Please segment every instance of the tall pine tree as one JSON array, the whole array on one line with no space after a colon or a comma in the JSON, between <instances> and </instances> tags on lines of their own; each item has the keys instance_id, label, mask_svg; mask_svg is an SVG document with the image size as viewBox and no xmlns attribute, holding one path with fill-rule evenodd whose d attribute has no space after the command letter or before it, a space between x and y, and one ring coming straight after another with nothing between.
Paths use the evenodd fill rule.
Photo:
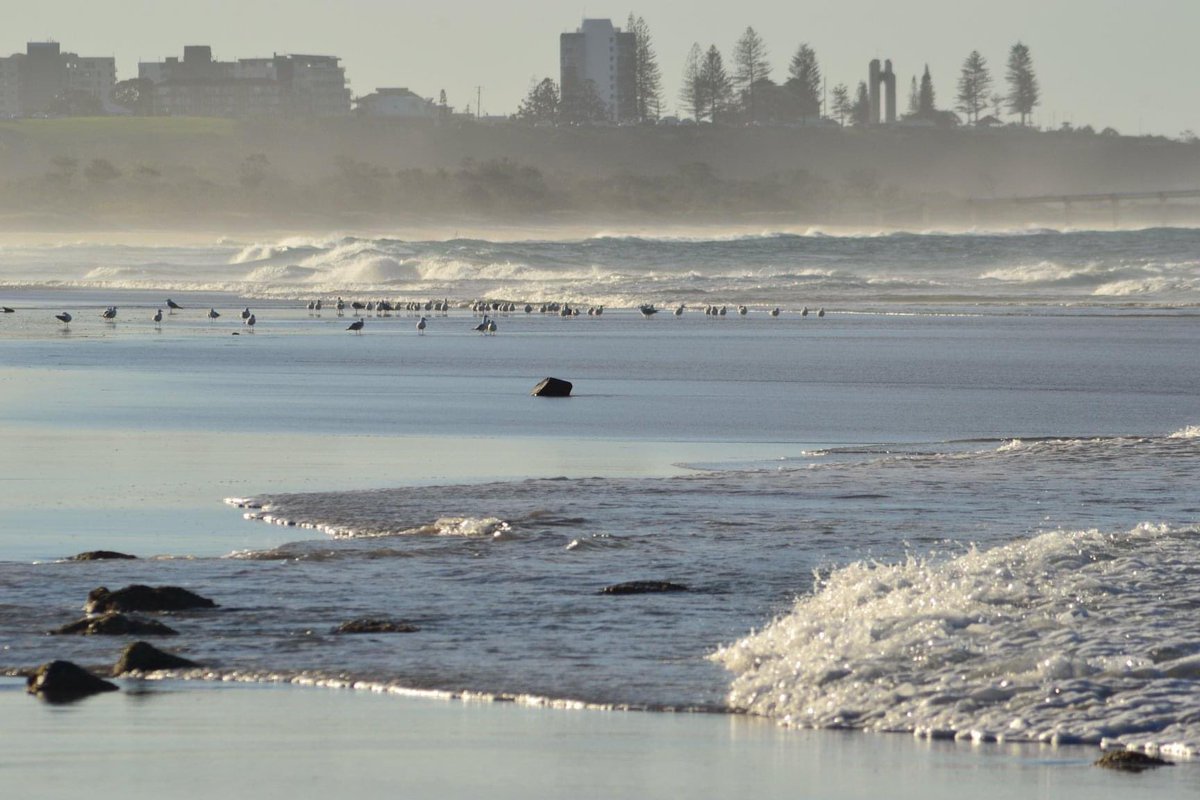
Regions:
<instances>
[{"instance_id":1,"label":"tall pine tree","mask_svg":"<svg viewBox=\"0 0 1200 800\"><path fill-rule=\"evenodd\" d=\"M705 112L710 122L717 123L718 113L723 113L729 104L732 91L732 82L725 69L719 49L713 43L705 54L700 66L700 86Z\"/></svg>"},{"instance_id":2,"label":"tall pine tree","mask_svg":"<svg viewBox=\"0 0 1200 800\"><path fill-rule=\"evenodd\" d=\"M1020 114L1022 127L1026 125L1034 107L1040 103L1040 89L1034 72L1029 48L1019 41L1011 48L1007 68L1007 81L1009 88L1007 99L1008 107L1011 112Z\"/></svg>"},{"instance_id":3,"label":"tall pine tree","mask_svg":"<svg viewBox=\"0 0 1200 800\"><path fill-rule=\"evenodd\" d=\"M852 104L849 97L849 91L845 84L837 84L832 91L832 112L837 115L839 124L844 126L847 118L852 112Z\"/></svg>"},{"instance_id":4,"label":"tall pine tree","mask_svg":"<svg viewBox=\"0 0 1200 800\"><path fill-rule=\"evenodd\" d=\"M978 123L980 111L985 110L989 99L989 91L992 81L986 60L978 51L972 51L962 65L958 87L958 109L964 112L972 123Z\"/></svg>"},{"instance_id":5,"label":"tall pine tree","mask_svg":"<svg viewBox=\"0 0 1200 800\"><path fill-rule=\"evenodd\" d=\"M701 84L701 61L703 57L703 51L698 43L694 43L690 49L686 60L680 96L680 101L690 112L694 120L698 122L702 119L704 107L704 99L703 88Z\"/></svg>"},{"instance_id":6,"label":"tall pine tree","mask_svg":"<svg viewBox=\"0 0 1200 800\"><path fill-rule=\"evenodd\" d=\"M627 21L627 31L635 35L635 78L637 119L641 122L657 120L662 102L661 75L648 26L643 18L636 17L631 12Z\"/></svg>"},{"instance_id":7,"label":"tall pine tree","mask_svg":"<svg viewBox=\"0 0 1200 800\"><path fill-rule=\"evenodd\" d=\"M803 119L819 116L821 109L821 98L822 76L815 52L808 44L801 44L791 60L789 67L789 78L785 85L796 98L800 114Z\"/></svg>"},{"instance_id":8,"label":"tall pine tree","mask_svg":"<svg viewBox=\"0 0 1200 800\"><path fill-rule=\"evenodd\" d=\"M856 127L862 127L867 126L870 122L871 115L870 108L870 96L866 82L860 82L857 88L856 97L852 107L851 115L853 123Z\"/></svg>"},{"instance_id":9,"label":"tall pine tree","mask_svg":"<svg viewBox=\"0 0 1200 800\"><path fill-rule=\"evenodd\" d=\"M732 84L744 99L748 116L751 121L756 119L757 112L755 100L755 88L757 83L770 77L770 66L767 60L767 50L763 40L752 27L748 27L735 46L733 55L734 61L734 72Z\"/></svg>"},{"instance_id":10,"label":"tall pine tree","mask_svg":"<svg viewBox=\"0 0 1200 800\"><path fill-rule=\"evenodd\" d=\"M918 116L923 119L932 119L936 113L936 102L935 93L929 67L925 64L925 69L920 84L918 106Z\"/></svg>"}]
</instances>

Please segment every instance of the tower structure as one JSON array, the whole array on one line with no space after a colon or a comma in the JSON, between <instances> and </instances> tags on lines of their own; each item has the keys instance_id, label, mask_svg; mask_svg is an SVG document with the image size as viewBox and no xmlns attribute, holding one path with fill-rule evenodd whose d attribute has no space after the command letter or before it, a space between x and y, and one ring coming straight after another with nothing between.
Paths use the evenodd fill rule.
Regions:
<instances>
[{"instance_id":1,"label":"tower structure","mask_svg":"<svg viewBox=\"0 0 1200 800\"><path fill-rule=\"evenodd\" d=\"M896 122L896 79L891 60L885 61L882 68L879 60L875 59L870 62L868 87L869 91L869 120L871 125L878 125L882 123L892 124ZM885 108L881 114L880 99L881 86L883 90Z\"/></svg>"},{"instance_id":2,"label":"tower structure","mask_svg":"<svg viewBox=\"0 0 1200 800\"><path fill-rule=\"evenodd\" d=\"M636 38L632 32L624 32L613 26L610 19L585 19L575 33L562 33L560 39L561 93L563 105L568 107L580 102L582 97L592 94L604 108L609 121L620 122L637 118L635 70Z\"/></svg>"}]
</instances>

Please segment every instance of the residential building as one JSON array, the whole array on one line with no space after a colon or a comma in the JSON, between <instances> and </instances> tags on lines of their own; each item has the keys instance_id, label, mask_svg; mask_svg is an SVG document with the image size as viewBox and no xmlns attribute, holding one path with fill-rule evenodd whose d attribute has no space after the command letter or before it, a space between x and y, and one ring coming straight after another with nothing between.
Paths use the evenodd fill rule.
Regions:
<instances>
[{"instance_id":1,"label":"residential building","mask_svg":"<svg viewBox=\"0 0 1200 800\"><path fill-rule=\"evenodd\" d=\"M560 34L560 94L565 108L584 100L592 90L606 111L609 120L616 122L633 120L637 118L635 69L636 55L636 38L634 34L615 28L610 19L584 19L577 32Z\"/></svg>"},{"instance_id":2,"label":"residential building","mask_svg":"<svg viewBox=\"0 0 1200 800\"><path fill-rule=\"evenodd\" d=\"M209 116L232 117L259 116L341 116L349 113L351 94L338 58L333 56L287 55L222 62L213 59L210 46L185 46L182 59L171 57L159 62L139 62L139 77L153 84L153 106L155 114L171 116Z\"/></svg>"},{"instance_id":3,"label":"residential building","mask_svg":"<svg viewBox=\"0 0 1200 800\"><path fill-rule=\"evenodd\" d=\"M431 100L422 98L407 88L379 88L373 93L359 98L355 101L359 115L371 117L381 117L413 120L418 119L433 120L441 116L442 108Z\"/></svg>"},{"instance_id":4,"label":"residential building","mask_svg":"<svg viewBox=\"0 0 1200 800\"><path fill-rule=\"evenodd\" d=\"M51 113L56 100L65 97L67 93L78 93L95 99L96 110L112 111L111 95L116 82L115 58L109 57L82 57L74 53L63 53L58 42L29 42L25 53L19 53L0 60L0 116L24 116Z\"/></svg>"}]
</instances>

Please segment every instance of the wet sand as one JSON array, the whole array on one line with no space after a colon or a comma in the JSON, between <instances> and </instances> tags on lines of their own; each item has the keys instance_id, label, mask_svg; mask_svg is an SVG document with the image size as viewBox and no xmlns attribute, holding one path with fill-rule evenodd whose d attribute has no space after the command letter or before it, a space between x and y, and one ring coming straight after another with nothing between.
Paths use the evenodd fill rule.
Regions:
<instances>
[{"instance_id":1,"label":"wet sand","mask_svg":"<svg viewBox=\"0 0 1200 800\"><path fill-rule=\"evenodd\" d=\"M94 800L135 796L304 798L336 795L465 798L756 797L921 798L1062 798L1195 797L1200 788L1200 766L1188 764L1132 775L1094 768L1096 748L970 744L918 741L909 736L784 730L762 720L737 716L586 711L530 708L516 705L373 695L367 692L260 685L121 680L122 691L66 705L51 705L24 694L19 680L0 680L0 753L0 781L8 796L34 800L77 796L85 791Z\"/></svg>"}]
</instances>

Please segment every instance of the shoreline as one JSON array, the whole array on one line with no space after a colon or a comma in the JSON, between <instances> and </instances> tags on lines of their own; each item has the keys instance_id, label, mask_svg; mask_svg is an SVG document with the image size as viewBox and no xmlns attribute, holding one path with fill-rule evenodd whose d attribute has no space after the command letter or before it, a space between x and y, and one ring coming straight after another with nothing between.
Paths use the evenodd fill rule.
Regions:
<instances>
[{"instance_id":1,"label":"shoreline","mask_svg":"<svg viewBox=\"0 0 1200 800\"><path fill-rule=\"evenodd\" d=\"M22 787L22 798L60 797L86 780L90 796L98 799L157 794L179 797L236 796L246 785L260 786L268 797L317 797L336 791L378 793L399 788L414 796L523 798L727 796L754 784L755 797L794 797L798 786L820 786L823 796L850 798L960 798L964 789L976 797L1030 797L1127 798L1131 788L1165 798L1192 797L1200 785L1200 771L1189 761L1133 777L1091 767L1101 749L1075 745L971 744L856 732L783 729L769 720L741 715L670 713L615 713L409 697L374 697L368 692L317 691L304 687L118 679L123 690L67 705L49 705L27 696L16 680L0 679L0 706L9 724L0 735L6 758L0 774Z\"/></svg>"}]
</instances>

